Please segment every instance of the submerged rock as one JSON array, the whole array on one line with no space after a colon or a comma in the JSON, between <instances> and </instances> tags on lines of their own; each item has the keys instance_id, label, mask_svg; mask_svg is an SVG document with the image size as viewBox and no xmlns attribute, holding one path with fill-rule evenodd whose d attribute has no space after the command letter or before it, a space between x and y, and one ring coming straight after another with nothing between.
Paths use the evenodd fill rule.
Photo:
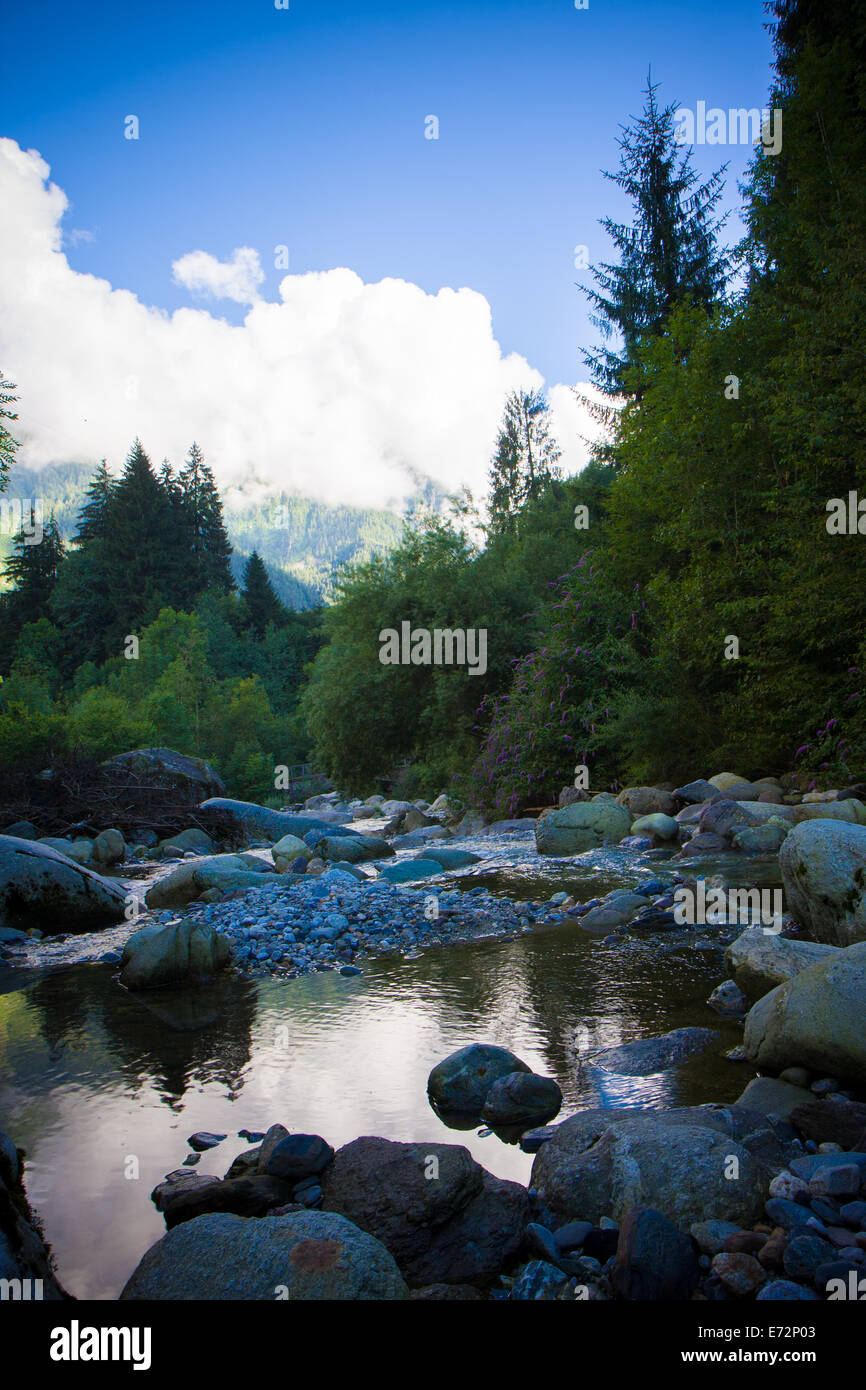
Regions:
<instances>
[{"instance_id":1,"label":"submerged rock","mask_svg":"<svg viewBox=\"0 0 866 1390\"><path fill-rule=\"evenodd\" d=\"M428 1078L427 1089L431 1101L439 1111L479 1115L490 1089L497 1080L514 1072L530 1073L530 1068L507 1049L487 1044L471 1044L451 1054L432 1069Z\"/></svg>"},{"instance_id":2,"label":"submerged rock","mask_svg":"<svg viewBox=\"0 0 866 1390\"><path fill-rule=\"evenodd\" d=\"M589 1061L619 1075L642 1076L663 1071L705 1050L710 1044L719 1040L721 1035L718 1031L699 1027L684 1027L656 1037L636 1040L630 1043L602 1050L593 1054Z\"/></svg>"}]
</instances>

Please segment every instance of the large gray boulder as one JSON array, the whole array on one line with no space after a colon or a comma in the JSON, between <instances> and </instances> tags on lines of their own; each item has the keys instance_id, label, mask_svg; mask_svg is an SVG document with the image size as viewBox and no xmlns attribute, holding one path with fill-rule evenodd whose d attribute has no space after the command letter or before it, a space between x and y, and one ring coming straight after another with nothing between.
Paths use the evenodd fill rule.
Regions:
<instances>
[{"instance_id":1,"label":"large gray boulder","mask_svg":"<svg viewBox=\"0 0 866 1390\"><path fill-rule=\"evenodd\" d=\"M0 926L20 929L36 927L53 931L74 932L90 930L116 923L124 918L126 892L118 883L105 879L86 867L44 844L8 836L0 836Z\"/></svg>"},{"instance_id":2,"label":"large gray boulder","mask_svg":"<svg viewBox=\"0 0 866 1390\"><path fill-rule=\"evenodd\" d=\"M750 1000L756 1001L781 984L793 978L810 965L833 954L838 948L818 943L789 939L757 927L746 929L726 950L725 963L737 985Z\"/></svg>"},{"instance_id":3,"label":"large gray boulder","mask_svg":"<svg viewBox=\"0 0 866 1390\"><path fill-rule=\"evenodd\" d=\"M362 1301L407 1299L408 1289L391 1254L380 1242L338 1214L312 1211L250 1218L227 1214L208 1214L176 1226L146 1252L119 1296L122 1301L279 1301Z\"/></svg>"},{"instance_id":4,"label":"large gray boulder","mask_svg":"<svg viewBox=\"0 0 866 1390\"><path fill-rule=\"evenodd\" d=\"M618 843L629 833L633 817L627 807L620 805L613 799L575 803L544 815L535 824L536 845L540 854L563 856L579 854L604 844Z\"/></svg>"},{"instance_id":5,"label":"large gray boulder","mask_svg":"<svg viewBox=\"0 0 866 1390\"><path fill-rule=\"evenodd\" d=\"M559 1223L585 1219L596 1225L603 1215L620 1220L634 1206L651 1206L685 1229L711 1212L715 1218L748 1226L762 1215L767 1173L757 1157L730 1135L730 1129L717 1116L697 1110L676 1112L582 1112L554 1127L552 1138L541 1145L534 1161L530 1185Z\"/></svg>"},{"instance_id":6,"label":"large gray boulder","mask_svg":"<svg viewBox=\"0 0 866 1390\"><path fill-rule=\"evenodd\" d=\"M125 944L121 964L120 983L131 990L199 984L212 978L230 961L231 947L228 939L208 925L187 919L166 924L149 924L132 935Z\"/></svg>"},{"instance_id":7,"label":"large gray boulder","mask_svg":"<svg viewBox=\"0 0 866 1390\"><path fill-rule=\"evenodd\" d=\"M180 753L172 749L160 747L133 750L114 756L104 765L109 768L128 772L133 780L144 787L163 786L179 790L191 796L205 797L222 795L225 791L225 784L219 775L205 760Z\"/></svg>"},{"instance_id":8,"label":"large gray boulder","mask_svg":"<svg viewBox=\"0 0 866 1390\"><path fill-rule=\"evenodd\" d=\"M748 1058L763 1069L777 1072L792 1066L802 1066L819 1073L860 1083L866 1073L866 1030L864 1026L864 1001L866 997L866 942L859 942L805 968L794 978L772 990L756 1003L746 1018L744 1044Z\"/></svg>"},{"instance_id":9,"label":"large gray boulder","mask_svg":"<svg viewBox=\"0 0 866 1390\"><path fill-rule=\"evenodd\" d=\"M264 838L276 843L289 833L302 838L309 831L318 830L330 836L351 836L356 833L345 826L334 825L320 818L273 810L259 805L223 797L211 797L200 805L198 809L206 823L211 824L216 828L227 826L230 832L240 840Z\"/></svg>"},{"instance_id":10,"label":"large gray boulder","mask_svg":"<svg viewBox=\"0 0 866 1390\"><path fill-rule=\"evenodd\" d=\"M792 808L794 823L798 824L809 821L826 819L861 825L866 824L866 807L858 798L852 797L839 801L835 800L823 803L804 803Z\"/></svg>"},{"instance_id":11,"label":"large gray boulder","mask_svg":"<svg viewBox=\"0 0 866 1390\"><path fill-rule=\"evenodd\" d=\"M797 922L821 942L842 947L866 939L866 827L835 820L818 820L803 821L788 836L780 851L779 861L788 907ZM840 806L851 805L851 801L843 801Z\"/></svg>"}]
</instances>

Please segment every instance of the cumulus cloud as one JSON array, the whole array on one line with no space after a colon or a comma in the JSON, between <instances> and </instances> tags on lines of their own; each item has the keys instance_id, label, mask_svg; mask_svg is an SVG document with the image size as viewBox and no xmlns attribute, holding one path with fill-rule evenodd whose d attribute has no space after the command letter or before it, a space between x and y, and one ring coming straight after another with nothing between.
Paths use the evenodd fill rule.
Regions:
<instances>
[{"instance_id":1,"label":"cumulus cloud","mask_svg":"<svg viewBox=\"0 0 866 1390\"><path fill-rule=\"evenodd\" d=\"M17 434L22 441L21 461L30 466L105 458L118 469L134 436L140 436L153 459L180 461L196 438L224 488L247 496L281 491L360 506L399 506L413 493L418 478L430 478L449 492L466 486L483 495L492 446L508 390L543 385L541 375L516 353L505 357L493 335L490 308L483 296L467 288L429 293L396 278L368 285L347 268L283 277L276 301L257 298L238 327L199 307L167 312L143 305L134 293L72 268L63 252L62 219L69 203L40 154L0 138L0 366L19 386ZM243 247L225 264L199 250L174 262L175 273L188 287L236 298L244 290L258 292L259 256ZM586 456L578 436L592 428L566 386L551 391L555 428L568 472L581 466Z\"/></svg>"},{"instance_id":2,"label":"cumulus cloud","mask_svg":"<svg viewBox=\"0 0 866 1390\"><path fill-rule=\"evenodd\" d=\"M188 253L172 263L173 280L193 292L217 299L226 298L238 303L251 305L259 299L259 289L265 278L257 250L242 246L234 251L231 260L223 262L201 249Z\"/></svg>"}]
</instances>

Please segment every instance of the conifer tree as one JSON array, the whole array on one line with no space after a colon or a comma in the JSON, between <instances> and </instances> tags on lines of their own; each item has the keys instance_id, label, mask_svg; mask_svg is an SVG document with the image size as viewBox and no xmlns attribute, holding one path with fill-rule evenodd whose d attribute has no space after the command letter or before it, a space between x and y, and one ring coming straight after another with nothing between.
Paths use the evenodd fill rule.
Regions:
<instances>
[{"instance_id":1,"label":"conifer tree","mask_svg":"<svg viewBox=\"0 0 866 1390\"><path fill-rule=\"evenodd\" d=\"M194 441L180 475L186 545L190 560L192 597L214 590L228 594L235 587L230 565L232 549L224 523L221 499L211 470L204 460L202 452Z\"/></svg>"},{"instance_id":2,"label":"conifer tree","mask_svg":"<svg viewBox=\"0 0 866 1390\"><path fill-rule=\"evenodd\" d=\"M56 584L65 550L53 513L42 529L42 540L34 544L33 515L31 511L31 528L22 527L13 538L13 550L3 564L4 577L12 588L0 598L0 642L3 664L8 669L15 640L25 625L49 617L49 602Z\"/></svg>"},{"instance_id":3,"label":"conifer tree","mask_svg":"<svg viewBox=\"0 0 866 1390\"><path fill-rule=\"evenodd\" d=\"M559 474L558 461L560 453L550 432L549 407L542 391L517 390L508 396L489 476L489 493L490 531L494 534L515 530L517 514L526 502L536 499Z\"/></svg>"},{"instance_id":4,"label":"conifer tree","mask_svg":"<svg viewBox=\"0 0 866 1390\"><path fill-rule=\"evenodd\" d=\"M254 550L247 561L243 575L243 590L242 595L243 607L246 623L259 635L263 635L270 623L279 623L283 618L285 611L268 576L266 568L258 552Z\"/></svg>"},{"instance_id":5,"label":"conifer tree","mask_svg":"<svg viewBox=\"0 0 866 1390\"><path fill-rule=\"evenodd\" d=\"M713 215L723 190L724 167L700 184L689 153L680 148L674 130L674 106L659 107L656 84L648 80L644 113L632 125L621 128L619 170L604 175L633 199L635 221L629 226L604 217L601 222L621 256L618 264L603 263L591 270L598 289L583 289L594 309L592 321L606 340L614 336L621 339L616 351L606 347L582 353L596 385L608 394L622 394L627 370L635 367L641 342L662 332L675 306L687 299L709 310L723 293L730 257L717 248L717 236L726 219Z\"/></svg>"},{"instance_id":6,"label":"conifer tree","mask_svg":"<svg viewBox=\"0 0 866 1390\"><path fill-rule=\"evenodd\" d=\"M91 540L97 539L104 540L115 482L103 457L86 490L86 500L79 514L74 541L80 546Z\"/></svg>"}]
</instances>

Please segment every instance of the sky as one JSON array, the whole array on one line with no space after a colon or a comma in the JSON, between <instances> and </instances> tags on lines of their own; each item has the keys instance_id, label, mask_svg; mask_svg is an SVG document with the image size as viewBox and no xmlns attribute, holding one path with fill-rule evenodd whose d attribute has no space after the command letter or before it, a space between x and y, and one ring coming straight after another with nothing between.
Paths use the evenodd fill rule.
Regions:
<instances>
[{"instance_id":1,"label":"sky","mask_svg":"<svg viewBox=\"0 0 866 1390\"><path fill-rule=\"evenodd\" d=\"M128 5L47 3L13 8L4 18L4 79L0 107L0 366L19 386L24 462L107 457L117 468L136 433L155 456L179 460L195 435L225 486L286 488L329 500L381 506L407 495L420 475L481 490L504 397L517 383L547 388L567 472L584 462L587 416L569 388L587 377L579 349L598 341L577 283L590 278L574 265L578 246L595 262L611 254L599 218L627 216L627 204L600 171L616 168L618 127L640 111L648 70L665 100L681 106L764 107L771 78L771 47L761 0L592 0L580 11L571 0L364 3L360 0L209 0ZM734 210L751 149L737 144L694 149L700 174L729 163L726 205Z\"/></svg>"}]
</instances>

